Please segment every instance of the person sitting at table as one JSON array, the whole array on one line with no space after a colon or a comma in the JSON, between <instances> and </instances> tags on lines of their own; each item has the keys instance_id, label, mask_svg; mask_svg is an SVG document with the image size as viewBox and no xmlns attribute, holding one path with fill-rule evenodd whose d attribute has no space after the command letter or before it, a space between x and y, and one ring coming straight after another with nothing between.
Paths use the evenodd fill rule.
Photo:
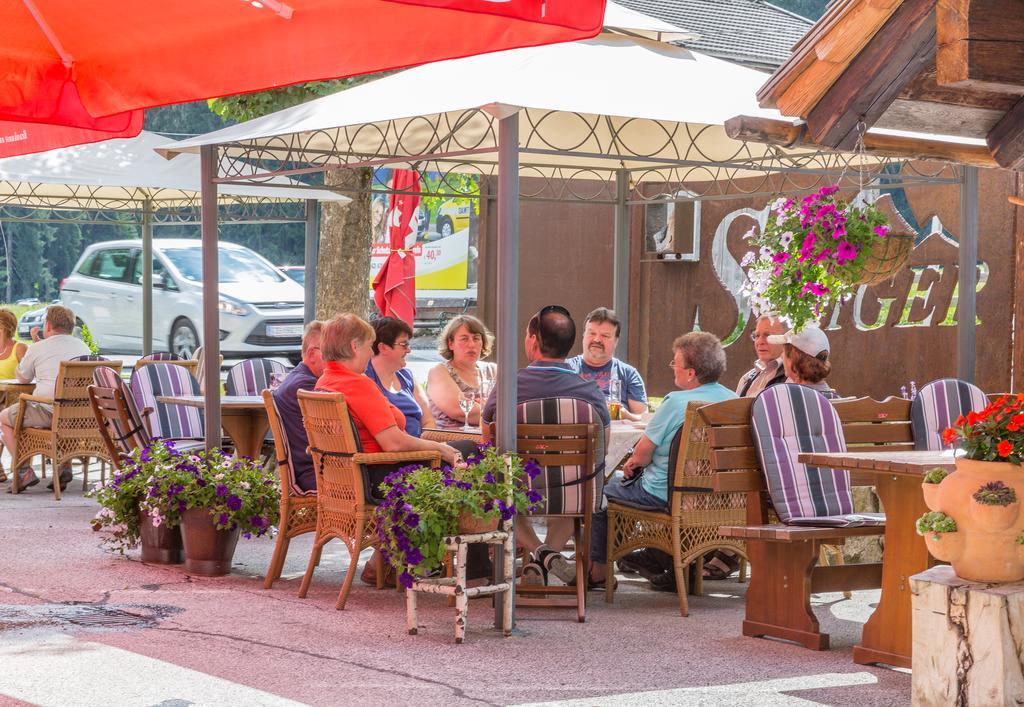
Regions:
<instances>
[{"instance_id":1,"label":"person sitting at table","mask_svg":"<svg viewBox=\"0 0 1024 707\"><path fill-rule=\"evenodd\" d=\"M281 424L285 430L288 439L291 464L297 486L305 491L316 490L316 476L312 459L308 451L308 440L297 397L298 390L313 390L316 386L317 381L324 371L324 361L321 351L322 334L324 323L315 319L307 325L304 332L301 349L302 361L290 371L272 393L278 410Z\"/></svg>"},{"instance_id":2,"label":"person sitting at table","mask_svg":"<svg viewBox=\"0 0 1024 707\"><path fill-rule=\"evenodd\" d=\"M427 395L436 426L440 428L455 428L463 426L464 421L473 426L479 426L481 390L493 384L497 369L496 364L481 360L490 355L494 344L494 336L479 319L468 315L460 315L451 319L438 337L438 351L446 361L435 366L428 372ZM460 395L473 392L478 399L467 416L460 407Z\"/></svg>"},{"instance_id":3,"label":"person sitting at table","mask_svg":"<svg viewBox=\"0 0 1024 707\"><path fill-rule=\"evenodd\" d=\"M47 310L43 330L44 338L40 339L38 327L32 327L31 334L34 343L29 345L15 371L15 378L21 383L36 382L33 395L50 398L54 396L61 361L91 354L89 347L81 340L72 335L76 320L74 312L69 308L57 305L50 305ZM26 405L22 424L26 427L47 429L52 425L53 406L29 401ZM19 405L15 404L4 409L0 414L0 434L13 459L17 459L15 429ZM40 482L30 465L23 465L15 471L19 476L19 493ZM71 463L65 463L59 468L58 479L62 491L72 479Z\"/></svg>"},{"instance_id":4,"label":"person sitting at table","mask_svg":"<svg viewBox=\"0 0 1024 707\"><path fill-rule=\"evenodd\" d=\"M726 354L717 336L707 332L691 332L677 338L673 343L673 357L670 363L677 391L670 392L654 414L624 467L623 477L606 485L604 490L605 498L622 501L634 506L665 510L668 502L669 458L672 441L684 423L687 405L692 401L715 402L737 398L736 394L718 382L726 369ZM646 569L653 589L661 591L675 591L675 577L670 557L659 551L644 549L633 553L626 558ZM607 510L593 514L590 552L591 564L590 585L600 587L605 582L607 573ZM667 570L663 565L668 556Z\"/></svg>"},{"instance_id":5,"label":"person sitting at table","mask_svg":"<svg viewBox=\"0 0 1024 707\"><path fill-rule=\"evenodd\" d=\"M399 408L389 402L377 384L364 374L372 356L376 333L371 325L355 314L345 313L336 316L324 324L320 347L325 362L323 373L317 381L316 389L343 393L363 452L438 451L443 462L452 465L463 464L463 452L454 446L464 442L466 451L476 451L476 445L466 440L445 444L412 436L406 432L406 417ZM389 474L405 466L408 462L391 464L367 465L365 483L366 501L376 505L384 499L379 486ZM489 576L491 572L487 558L487 545L470 545L466 577L472 579ZM376 580L375 561L365 565L361 580L372 585Z\"/></svg>"},{"instance_id":6,"label":"person sitting at table","mask_svg":"<svg viewBox=\"0 0 1024 707\"><path fill-rule=\"evenodd\" d=\"M7 380L15 378L17 366L23 358L27 349L27 345L16 340L17 317L10 309L0 308L0 379ZM7 482L7 476L0 465L0 482ZM3 449L3 444L0 442L0 453Z\"/></svg>"},{"instance_id":7,"label":"person sitting at table","mask_svg":"<svg viewBox=\"0 0 1024 707\"><path fill-rule=\"evenodd\" d=\"M788 382L804 385L818 391L828 398L838 398L839 394L824 381L831 372L830 347L826 334L815 324L809 324L799 332L789 331L784 334L769 336L769 342L783 347L783 363Z\"/></svg>"},{"instance_id":8,"label":"person sitting at table","mask_svg":"<svg viewBox=\"0 0 1024 707\"><path fill-rule=\"evenodd\" d=\"M769 342L769 336L784 334L785 326L780 318L764 315L757 318L754 332L751 335L756 356L753 368L741 377L736 388L737 395L741 397L755 397L766 388L786 381L787 375L782 361L783 345Z\"/></svg>"},{"instance_id":9,"label":"person sitting at table","mask_svg":"<svg viewBox=\"0 0 1024 707\"><path fill-rule=\"evenodd\" d=\"M406 367L406 357L409 351L413 330L408 323L393 317L382 317L373 322L375 338L372 348L374 355L366 368L365 374L376 383L386 398L405 415L405 432L419 438L423 427L434 427L434 421L427 402L410 369Z\"/></svg>"},{"instance_id":10,"label":"person sitting at table","mask_svg":"<svg viewBox=\"0 0 1024 707\"><path fill-rule=\"evenodd\" d=\"M623 405L621 412L623 419L639 420L642 414L647 411L647 397L644 383L637 369L615 357L615 353L621 330L620 320L613 310L600 306L588 314L585 323L582 343L583 353L568 359L567 363L585 379L595 381L603 394L609 397L611 380L619 380L619 400Z\"/></svg>"},{"instance_id":11,"label":"person sitting at table","mask_svg":"<svg viewBox=\"0 0 1024 707\"><path fill-rule=\"evenodd\" d=\"M548 398L571 398L588 402L596 409L604 427L606 446L610 419L605 398L595 382L578 376L565 359L576 341L576 326L568 310L559 305L547 305L529 320L524 343L528 366L517 371L517 403ZM574 524L571 518L548 518L546 541L541 543L528 516L516 515L516 542L532 554L532 559L523 568L523 580L534 584L543 581L544 573L549 571L567 584L575 580L575 568L559 552L573 534ZM482 413L482 420L489 424L495 420L497 392L492 390ZM597 474L604 474L604 458L598 460Z\"/></svg>"}]
</instances>

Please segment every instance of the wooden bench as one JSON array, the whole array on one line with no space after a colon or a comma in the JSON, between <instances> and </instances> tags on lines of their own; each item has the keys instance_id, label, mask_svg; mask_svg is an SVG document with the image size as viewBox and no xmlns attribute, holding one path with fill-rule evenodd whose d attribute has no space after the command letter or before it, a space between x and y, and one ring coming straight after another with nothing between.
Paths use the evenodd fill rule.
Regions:
<instances>
[{"instance_id":1,"label":"wooden bench","mask_svg":"<svg viewBox=\"0 0 1024 707\"><path fill-rule=\"evenodd\" d=\"M704 406L698 412L708 429L711 465L714 471L713 487L716 492L747 492L747 524L742 526L722 526L721 535L746 541L751 570L743 632L747 636L769 636L795 641L813 650L828 649L829 637L820 631L818 621L810 607L810 594L815 593L880 588L882 563L819 566L818 561L822 545L841 545L847 538L883 534L885 526L836 527L804 527L775 523L751 434L750 422L752 399L746 398ZM912 448L909 414L909 401L890 398L882 402L863 398L834 402L849 448L880 447ZM853 477L852 484L870 484L870 480Z\"/></svg>"}]
</instances>

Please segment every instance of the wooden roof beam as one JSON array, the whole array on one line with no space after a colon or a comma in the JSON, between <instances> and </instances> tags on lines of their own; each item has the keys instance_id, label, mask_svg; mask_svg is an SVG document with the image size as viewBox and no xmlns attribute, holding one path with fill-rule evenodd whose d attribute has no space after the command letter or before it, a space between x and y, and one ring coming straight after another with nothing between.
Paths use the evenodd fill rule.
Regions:
<instances>
[{"instance_id":1,"label":"wooden roof beam","mask_svg":"<svg viewBox=\"0 0 1024 707\"><path fill-rule=\"evenodd\" d=\"M1021 0L937 0L937 49L936 53L937 79L939 85L1003 92L1020 95L1024 93L1024 15Z\"/></svg>"},{"instance_id":2,"label":"wooden roof beam","mask_svg":"<svg viewBox=\"0 0 1024 707\"><path fill-rule=\"evenodd\" d=\"M1024 170L1024 100L1019 100L1016 105L1003 116L988 134L986 141L994 157L999 164L1007 169Z\"/></svg>"},{"instance_id":3,"label":"wooden roof beam","mask_svg":"<svg viewBox=\"0 0 1024 707\"><path fill-rule=\"evenodd\" d=\"M865 136L865 149L870 153L881 156L911 159L941 160L986 168L1000 167L986 147L959 144L936 140L876 134L868 132ZM829 150L834 148L816 143L806 130L806 124L797 124L781 120L740 115L727 120L725 124L726 133L734 139L765 143L788 147L806 147Z\"/></svg>"},{"instance_id":4,"label":"wooden roof beam","mask_svg":"<svg viewBox=\"0 0 1024 707\"><path fill-rule=\"evenodd\" d=\"M870 127L879 119L906 86L931 63L935 41L935 0L905 0L886 24L876 33L806 116L807 128L815 143L845 150L851 150L856 144L858 122L863 121Z\"/></svg>"}]
</instances>

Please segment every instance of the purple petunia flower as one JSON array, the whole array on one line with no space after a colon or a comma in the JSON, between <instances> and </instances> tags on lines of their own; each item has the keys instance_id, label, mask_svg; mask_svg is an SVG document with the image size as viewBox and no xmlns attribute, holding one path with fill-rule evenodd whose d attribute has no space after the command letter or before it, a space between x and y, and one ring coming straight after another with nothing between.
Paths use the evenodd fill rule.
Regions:
<instances>
[{"instance_id":1,"label":"purple petunia flower","mask_svg":"<svg viewBox=\"0 0 1024 707\"><path fill-rule=\"evenodd\" d=\"M532 479L536 478L541 472L540 465L533 459L529 459L524 465L524 469L529 478Z\"/></svg>"},{"instance_id":2,"label":"purple petunia flower","mask_svg":"<svg viewBox=\"0 0 1024 707\"><path fill-rule=\"evenodd\" d=\"M414 547L406 553L406 559L408 564L412 565L416 565L420 564L423 560L423 556L422 551L418 548Z\"/></svg>"},{"instance_id":3,"label":"purple petunia flower","mask_svg":"<svg viewBox=\"0 0 1024 707\"><path fill-rule=\"evenodd\" d=\"M221 513L218 517L218 525L227 525L229 521L229 517L227 513Z\"/></svg>"},{"instance_id":4,"label":"purple petunia flower","mask_svg":"<svg viewBox=\"0 0 1024 707\"><path fill-rule=\"evenodd\" d=\"M415 513L411 513L405 516L405 523L408 527L413 528L418 527L420 520L419 515Z\"/></svg>"},{"instance_id":5,"label":"purple petunia flower","mask_svg":"<svg viewBox=\"0 0 1024 707\"><path fill-rule=\"evenodd\" d=\"M495 477L492 472L488 472L484 475L483 479L485 483L492 484L496 483Z\"/></svg>"},{"instance_id":6,"label":"purple petunia flower","mask_svg":"<svg viewBox=\"0 0 1024 707\"><path fill-rule=\"evenodd\" d=\"M215 489L216 497L223 497L227 495L229 491L228 487L222 484L218 484Z\"/></svg>"},{"instance_id":7,"label":"purple petunia flower","mask_svg":"<svg viewBox=\"0 0 1024 707\"><path fill-rule=\"evenodd\" d=\"M261 516L255 515L250 518L250 524L257 528L262 528L265 524L265 520Z\"/></svg>"},{"instance_id":8,"label":"purple petunia flower","mask_svg":"<svg viewBox=\"0 0 1024 707\"><path fill-rule=\"evenodd\" d=\"M532 503L538 503L543 499L542 494L538 491L534 489L529 489L526 493L527 499Z\"/></svg>"},{"instance_id":9,"label":"purple petunia flower","mask_svg":"<svg viewBox=\"0 0 1024 707\"><path fill-rule=\"evenodd\" d=\"M514 505L510 505L504 500L499 500L498 505L501 515L502 520L505 521L510 520L513 516L515 512Z\"/></svg>"},{"instance_id":10,"label":"purple petunia flower","mask_svg":"<svg viewBox=\"0 0 1024 707\"><path fill-rule=\"evenodd\" d=\"M242 505L242 501L238 496L232 495L227 498L226 504L230 510L239 510Z\"/></svg>"},{"instance_id":11,"label":"purple petunia flower","mask_svg":"<svg viewBox=\"0 0 1024 707\"><path fill-rule=\"evenodd\" d=\"M399 581L402 586L407 589L411 588L413 584L414 580L413 576L404 570L399 576Z\"/></svg>"}]
</instances>

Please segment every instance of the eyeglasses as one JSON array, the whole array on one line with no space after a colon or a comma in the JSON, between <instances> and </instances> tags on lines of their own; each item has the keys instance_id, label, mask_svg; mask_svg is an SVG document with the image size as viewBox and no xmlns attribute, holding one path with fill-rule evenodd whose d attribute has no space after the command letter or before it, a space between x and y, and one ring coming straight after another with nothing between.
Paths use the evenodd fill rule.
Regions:
<instances>
[{"instance_id":1,"label":"eyeglasses","mask_svg":"<svg viewBox=\"0 0 1024 707\"><path fill-rule=\"evenodd\" d=\"M755 342L759 340L759 339L763 339L767 340L770 335L772 334L768 333L763 333L759 334L755 332L750 335L751 340Z\"/></svg>"},{"instance_id":2,"label":"eyeglasses","mask_svg":"<svg viewBox=\"0 0 1024 707\"><path fill-rule=\"evenodd\" d=\"M393 344L393 348L401 347L406 350L410 350L411 346L409 341L403 341L401 342L396 342Z\"/></svg>"}]
</instances>

